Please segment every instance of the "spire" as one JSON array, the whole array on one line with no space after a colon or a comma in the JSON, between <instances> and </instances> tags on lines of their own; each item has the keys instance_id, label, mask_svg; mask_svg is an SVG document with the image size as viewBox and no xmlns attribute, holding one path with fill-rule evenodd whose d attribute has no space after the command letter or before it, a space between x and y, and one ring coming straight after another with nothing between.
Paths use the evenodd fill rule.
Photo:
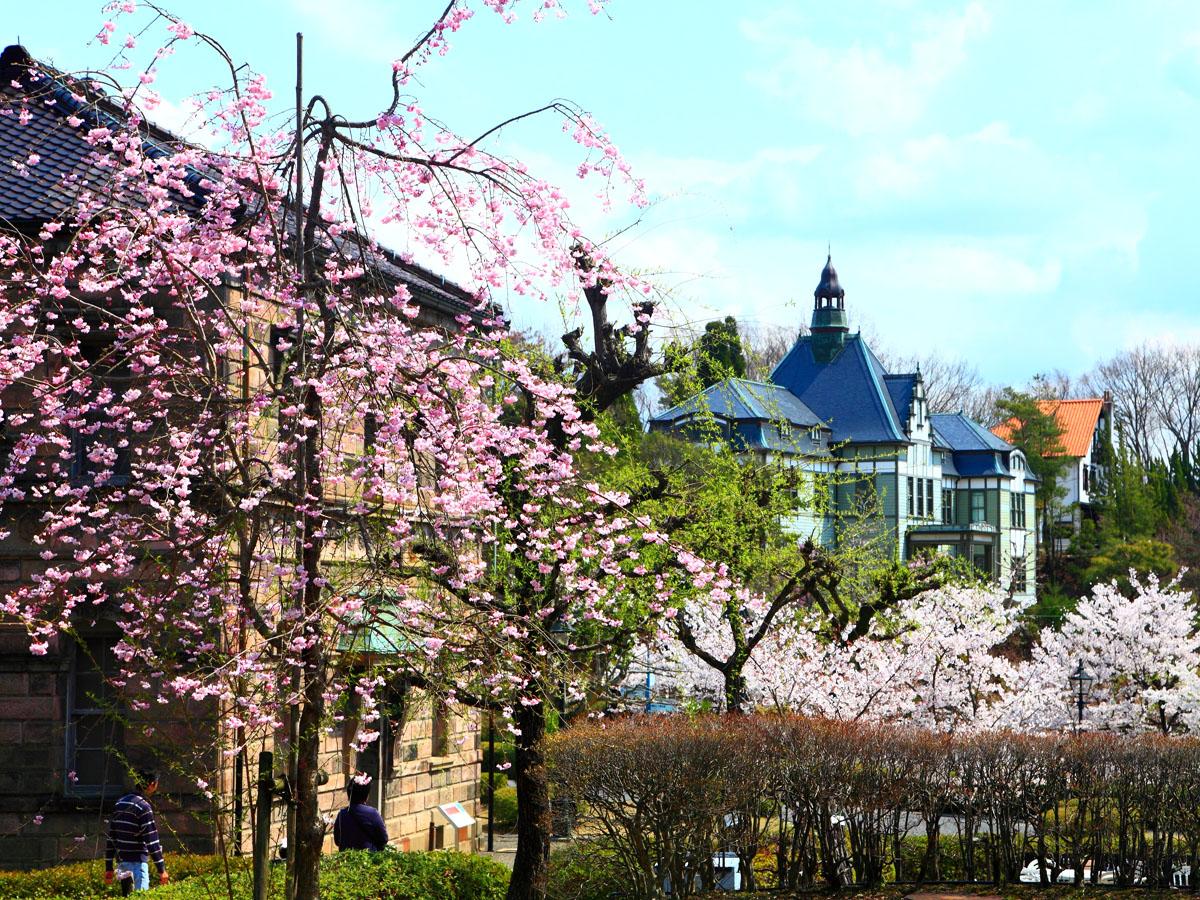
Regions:
<instances>
[{"instance_id":1,"label":"spire","mask_svg":"<svg viewBox=\"0 0 1200 900\"><path fill-rule=\"evenodd\" d=\"M820 281L814 293L814 307L811 323L814 356L818 361L829 362L841 349L848 333L848 319L845 309L845 291L840 285L837 273L832 263L831 253L827 252L827 261L822 271Z\"/></svg>"},{"instance_id":2,"label":"spire","mask_svg":"<svg viewBox=\"0 0 1200 900\"><path fill-rule=\"evenodd\" d=\"M814 292L815 308L820 308L824 306L833 306L835 300L839 309L844 308L845 291L839 284L837 273L831 262L831 253L829 253L824 269L822 270L820 282Z\"/></svg>"}]
</instances>

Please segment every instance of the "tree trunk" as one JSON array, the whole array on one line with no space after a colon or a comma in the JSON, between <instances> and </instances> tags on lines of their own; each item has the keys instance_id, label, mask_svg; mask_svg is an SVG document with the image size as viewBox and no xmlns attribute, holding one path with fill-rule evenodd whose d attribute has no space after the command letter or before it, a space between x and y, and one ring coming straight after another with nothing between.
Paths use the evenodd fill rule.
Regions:
<instances>
[{"instance_id":1,"label":"tree trunk","mask_svg":"<svg viewBox=\"0 0 1200 900\"><path fill-rule=\"evenodd\" d=\"M925 852L921 864L919 879L920 883L940 881L939 860L940 838L940 808L926 811L925 820L926 842Z\"/></svg>"},{"instance_id":2,"label":"tree trunk","mask_svg":"<svg viewBox=\"0 0 1200 900\"><path fill-rule=\"evenodd\" d=\"M735 659L731 661L729 666L724 674L724 688L726 711L730 713L739 714L744 712L748 702L748 692L746 680L744 673L744 662L740 662Z\"/></svg>"},{"instance_id":3,"label":"tree trunk","mask_svg":"<svg viewBox=\"0 0 1200 900\"><path fill-rule=\"evenodd\" d=\"M297 749L297 781L295 795L296 809L295 900L316 900L319 896L319 866L322 853L325 828L320 816L318 793L320 785L319 758L323 704L323 679L316 674L310 672L305 691L304 705L301 715L299 742Z\"/></svg>"},{"instance_id":4,"label":"tree trunk","mask_svg":"<svg viewBox=\"0 0 1200 900\"><path fill-rule=\"evenodd\" d=\"M296 846L288 851L295 854L294 900L317 900L319 896L319 871L325 831L319 808L321 727L325 709L327 658L322 640L318 634L301 653L301 671L304 680L296 748L295 821ZM304 577L302 600L303 620L309 629L318 630L322 619L321 565L324 543L313 504L309 503L303 513L302 536L299 548ZM301 447L298 481L304 487L301 497L323 498L323 481L319 467L320 431L310 424L306 429ZM323 421L323 405L317 391L307 387L304 392L305 417L316 424Z\"/></svg>"},{"instance_id":5,"label":"tree trunk","mask_svg":"<svg viewBox=\"0 0 1200 900\"><path fill-rule=\"evenodd\" d=\"M546 718L544 702L536 705L519 707L515 714L515 724L520 733L516 738L514 768L518 804L517 821L517 847L512 875L507 894L508 900L541 900L546 896L550 842L550 802L544 748Z\"/></svg>"}]
</instances>

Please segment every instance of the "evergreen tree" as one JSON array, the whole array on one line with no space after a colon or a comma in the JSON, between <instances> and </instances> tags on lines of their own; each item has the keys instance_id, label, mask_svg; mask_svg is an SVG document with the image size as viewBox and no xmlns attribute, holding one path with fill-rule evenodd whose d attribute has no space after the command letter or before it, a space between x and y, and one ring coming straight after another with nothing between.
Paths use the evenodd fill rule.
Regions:
<instances>
[{"instance_id":1,"label":"evergreen tree","mask_svg":"<svg viewBox=\"0 0 1200 900\"><path fill-rule=\"evenodd\" d=\"M659 378L657 384L663 395L659 405L665 410L683 402L697 393L729 377L744 377L747 367L745 349L735 317L729 316L707 323L703 334L691 345L675 341L665 348L664 355L669 373Z\"/></svg>"},{"instance_id":2,"label":"evergreen tree","mask_svg":"<svg viewBox=\"0 0 1200 900\"><path fill-rule=\"evenodd\" d=\"M1063 429L1052 411L1047 411L1034 395L1005 388L996 402L998 416L1010 426L1009 441L1025 453L1029 470L1040 479L1036 493L1036 502L1045 556L1045 572L1051 582L1057 581L1059 576L1055 562L1055 527L1060 514L1064 511L1061 504L1066 493L1058 481L1070 468L1070 459L1065 455L1061 440Z\"/></svg>"},{"instance_id":3,"label":"evergreen tree","mask_svg":"<svg viewBox=\"0 0 1200 900\"><path fill-rule=\"evenodd\" d=\"M721 320L708 322L698 343L696 364L697 373L703 389L730 377L744 377L746 370L745 354L736 319L730 315Z\"/></svg>"}]
</instances>

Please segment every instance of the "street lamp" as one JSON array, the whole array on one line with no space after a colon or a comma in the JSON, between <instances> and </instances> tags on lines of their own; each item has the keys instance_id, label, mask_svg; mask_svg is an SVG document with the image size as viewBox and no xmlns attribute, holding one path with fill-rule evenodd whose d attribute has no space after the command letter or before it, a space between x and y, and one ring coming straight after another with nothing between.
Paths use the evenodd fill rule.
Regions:
<instances>
[{"instance_id":1,"label":"street lamp","mask_svg":"<svg viewBox=\"0 0 1200 900\"><path fill-rule=\"evenodd\" d=\"M1075 671L1069 677L1069 681L1076 694L1077 717L1076 724L1076 730L1081 729L1084 712L1085 696L1094 678L1085 670L1082 659L1079 659Z\"/></svg>"}]
</instances>

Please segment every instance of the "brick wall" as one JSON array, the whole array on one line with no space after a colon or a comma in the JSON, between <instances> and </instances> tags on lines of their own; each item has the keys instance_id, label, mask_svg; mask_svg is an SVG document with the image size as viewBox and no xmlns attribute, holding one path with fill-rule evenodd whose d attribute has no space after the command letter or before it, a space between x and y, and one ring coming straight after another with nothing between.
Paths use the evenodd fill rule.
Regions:
<instances>
[{"instance_id":1,"label":"brick wall","mask_svg":"<svg viewBox=\"0 0 1200 900\"><path fill-rule=\"evenodd\" d=\"M66 714L71 642L67 639L55 640L43 657L30 654L28 637L22 628L0 624L0 868L26 868L104 856L104 821L115 797L73 797L66 767ZM162 792L154 801L165 847L209 853L213 847L213 832L203 811L207 804L190 782L164 771ZM163 750L137 738L137 728L129 727L127 753L140 764L153 761ZM181 729L185 737L191 731L177 723L164 723L163 738L179 750ZM119 795L125 776L114 763L113 785ZM42 821L37 825L33 817L41 815Z\"/></svg>"}]
</instances>

